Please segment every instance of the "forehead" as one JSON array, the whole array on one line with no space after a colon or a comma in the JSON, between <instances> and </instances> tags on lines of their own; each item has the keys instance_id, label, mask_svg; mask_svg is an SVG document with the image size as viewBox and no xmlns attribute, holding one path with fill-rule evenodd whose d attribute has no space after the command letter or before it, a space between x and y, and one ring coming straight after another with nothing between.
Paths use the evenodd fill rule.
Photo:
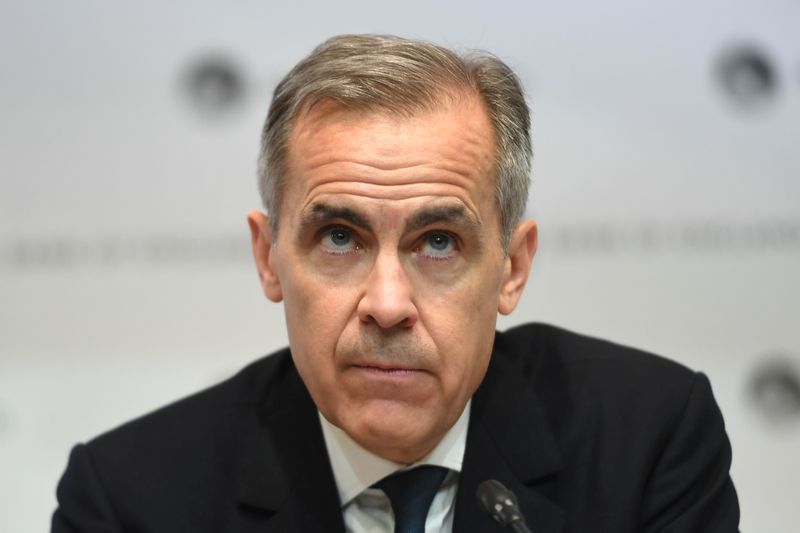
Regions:
<instances>
[{"instance_id":1,"label":"forehead","mask_svg":"<svg viewBox=\"0 0 800 533\"><path fill-rule=\"evenodd\" d=\"M354 111L326 102L300 115L291 132L287 152L284 190L281 212L286 215L297 214L315 203L336 198L353 203L376 204L399 201L422 202L434 200L438 203L445 199L462 204L482 222L496 212L494 197L495 169L495 145L492 127L484 107L476 97L466 96L430 111L422 111L411 116L400 116L384 112Z\"/></svg>"}]
</instances>

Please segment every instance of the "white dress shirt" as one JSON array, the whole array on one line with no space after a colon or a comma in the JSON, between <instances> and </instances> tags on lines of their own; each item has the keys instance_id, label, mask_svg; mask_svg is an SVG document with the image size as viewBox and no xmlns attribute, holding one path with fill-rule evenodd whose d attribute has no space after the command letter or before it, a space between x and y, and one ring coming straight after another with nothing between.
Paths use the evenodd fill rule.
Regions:
<instances>
[{"instance_id":1,"label":"white dress shirt","mask_svg":"<svg viewBox=\"0 0 800 533\"><path fill-rule=\"evenodd\" d=\"M409 469L422 465L432 465L444 467L450 470L433 500L426 519L425 533L450 533L452 529L456 491L464 456L471 401L470 399L458 420L430 453L412 465L403 465L382 458L364 449L343 431L329 422L319 413L324 438L342 506L343 517L347 533L392 533L394 529L394 520L389 499L380 489L370 488L373 484L398 470Z\"/></svg>"}]
</instances>

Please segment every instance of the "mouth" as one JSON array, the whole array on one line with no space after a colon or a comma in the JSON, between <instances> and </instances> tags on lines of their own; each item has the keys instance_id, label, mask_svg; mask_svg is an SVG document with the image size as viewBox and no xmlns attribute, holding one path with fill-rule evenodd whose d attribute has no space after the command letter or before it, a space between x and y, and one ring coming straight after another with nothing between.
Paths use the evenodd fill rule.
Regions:
<instances>
[{"instance_id":1,"label":"mouth","mask_svg":"<svg viewBox=\"0 0 800 533\"><path fill-rule=\"evenodd\" d=\"M356 368L360 369L360 370L380 375L397 376L397 377L414 375L423 372L421 369L412 368L390 367L385 367L365 365L356 365Z\"/></svg>"},{"instance_id":2,"label":"mouth","mask_svg":"<svg viewBox=\"0 0 800 533\"><path fill-rule=\"evenodd\" d=\"M359 397L374 399L399 400L410 402L417 401L429 394L433 383L433 374L423 367L417 367L396 362L369 360L351 364L344 382L348 387L353 387Z\"/></svg>"},{"instance_id":3,"label":"mouth","mask_svg":"<svg viewBox=\"0 0 800 533\"><path fill-rule=\"evenodd\" d=\"M354 368L364 372L378 376L395 377L413 376L426 372L422 368L388 362L378 361L367 361L358 363L353 365Z\"/></svg>"}]
</instances>

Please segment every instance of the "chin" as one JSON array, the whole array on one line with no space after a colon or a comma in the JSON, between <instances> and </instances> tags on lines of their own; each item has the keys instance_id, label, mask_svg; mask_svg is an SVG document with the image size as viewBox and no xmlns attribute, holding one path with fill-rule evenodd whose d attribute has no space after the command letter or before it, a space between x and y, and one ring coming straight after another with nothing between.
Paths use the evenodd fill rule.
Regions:
<instances>
[{"instance_id":1,"label":"chin","mask_svg":"<svg viewBox=\"0 0 800 533\"><path fill-rule=\"evenodd\" d=\"M428 443L437 441L431 436L435 432L430 423L430 412L421 417L417 409L402 409L403 412L384 413L378 412L370 413L362 417L352 433L346 429L353 439L370 451L393 461L407 464L416 461L430 451Z\"/></svg>"}]
</instances>

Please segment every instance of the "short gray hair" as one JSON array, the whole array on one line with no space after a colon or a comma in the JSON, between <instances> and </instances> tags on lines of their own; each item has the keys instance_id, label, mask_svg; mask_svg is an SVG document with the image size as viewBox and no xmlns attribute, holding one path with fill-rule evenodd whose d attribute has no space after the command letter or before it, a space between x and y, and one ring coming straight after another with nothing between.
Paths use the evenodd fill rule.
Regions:
<instances>
[{"instance_id":1,"label":"short gray hair","mask_svg":"<svg viewBox=\"0 0 800 533\"><path fill-rule=\"evenodd\" d=\"M392 36L368 35L340 35L327 40L293 68L276 87L262 134L259 162L259 187L264 207L270 215L273 236L277 234L280 204L284 185L284 168L290 134L299 114L323 101L331 101L346 108L411 116L421 111L434 110L446 100L468 91L477 95L485 106L493 128L496 148L495 193L501 224L503 250L507 251L513 231L524 213L528 195L532 153L530 134L530 114L519 79L504 62L487 52L471 52L462 56L435 44Z\"/></svg>"}]
</instances>

